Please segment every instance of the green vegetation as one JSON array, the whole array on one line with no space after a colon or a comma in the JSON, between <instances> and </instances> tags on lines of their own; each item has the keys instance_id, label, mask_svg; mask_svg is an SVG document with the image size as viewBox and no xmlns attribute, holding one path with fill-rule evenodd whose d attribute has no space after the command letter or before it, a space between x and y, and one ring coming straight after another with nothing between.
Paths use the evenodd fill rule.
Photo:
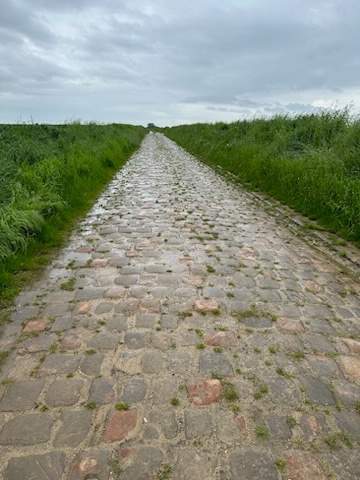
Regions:
<instances>
[{"instance_id":1,"label":"green vegetation","mask_svg":"<svg viewBox=\"0 0 360 480\"><path fill-rule=\"evenodd\" d=\"M120 411L122 410L126 411L129 410L130 406L129 404L123 402L119 402L115 404L115 409Z\"/></svg>"},{"instance_id":2,"label":"green vegetation","mask_svg":"<svg viewBox=\"0 0 360 480\"><path fill-rule=\"evenodd\" d=\"M74 227L75 221L89 209L103 188L138 146L146 132L144 128L118 124L104 125L89 124L83 125L76 123L61 125L0 125L0 305L5 306L21 286L21 281L30 279L21 272L36 271L49 261L52 249L60 246L67 233Z\"/></svg>"},{"instance_id":3,"label":"green vegetation","mask_svg":"<svg viewBox=\"0 0 360 480\"><path fill-rule=\"evenodd\" d=\"M74 277L72 278L71 278L62 284L60 285L60 289L63 290L70 291L74 290L74 286L76 282L76 278Z\"/></svg>"},{"instance_id":4,"label":"green vegetation","mask_svg":"<svg viewBox=\"0 0 360 480\"><path fill-rule=\"evenodd\" d=\"M122 468L119 460L114 458L114 459L111 460L109 464L111 474L112 474L118 478L123 472L123 468Z\"/></svg>"},{"instance_id":5,"label":"green vegetation","mask_svg":"<svg viewBox=\"0 0 360 480\"><path fill-rule=\"evenodd\" d=\"M324 440L325 444L331 449L329 450L337 450L341 449L343 445L348 446L346 447L352 448L353 446L353 442L351 438L344 432L340 431L338 432L334 432L325 437Z\"/></svg>"},{"instance_id":6,"label":"green vegetation","mask_svg":"<svg viewBox=\"0 0 360 480\"><path fill-rule=\"evenodd\" d=\"M323 227L340 235L360 246L360 120L351 118L348 110L306 115L302 115L292 118L285 116L276 116L270 120L263 119L245 120L232 123L201 124L187 125L163 129L165 134L212 167L220 166L223 172L227 171L234 175L234 180L248 186L252 189L264 191L309 217L318 220Z\"/></svg>"},{"instance_id":7,"label":"green vegetation","mask_svg":"<svg viewBox=\"0 0 360 480\"><path fill-rule=\"evenodd\" d=\"M238 399L238 394L236 390L234 385L230 382L224 382L223 380L222 384L223 390L223 396L226 401L232 402Z\"/></svg>"},{"instance_id":8,"label":"green vegetation","mask_svg":"<svg viewBox=\"0 0 360 480\"><path fill-rule=\"evenodd\" d=\"M267 396L269 389L268 391L268 386L264 384L261 384L258 389L254 394L254 399L258 399L256 400L263 398L266 394Z\"/></svg>"},{"instance_id":9,"label":"green vegetation","mask_svg":"<svg viewBox=\"0 0 360 480\"><path fill-rule=\"evenodd\" d=\"M296 419L292 416L287 416L286 420L288 425L290 428L294 428L297 424L297 423Z\"/></svg>"},{"instance_id":10,"label":"green vegetation","mask_svg":"<svg viewBox=\"0 0 360 480\"><path fill-rule=\"evenodd\" d=\"M2 351L4 352L0 352L0 370L1 372L1 367L2 365L8 357L9 356L9 352L7 351Z\"/></svg>"},{"instance_id":11,"label":"green vegetation","mask_svg":"<svg viewBox=\"0 0 360 480\"><path fill-rule=\"evenodd\" d=\"M165 480L170 479L170 477L172 470L172 466L169 464L165 464L157 473L157 479L160 480Z\"/></svg>"},{"instance_id":12,"label":"green vegetation","mask_svg":"<svg viewBox=\"0 0 360 480\"><path fill-rule=\"evenodd\" d=\"M278 367L276 370L276 371L279 375L284 377L286 378L290 378L294 377L294 375L288 372L282 367Z\"/></svg>"},{"instance_id":13,"label":"green vegetation","mask_svg":"<svg viewBox=\"0 0 360 480\"><path fill-rule=\"evenodd\" d=\"M286 466L286 461L282 459L279 458L275 460L275 465L278 469L282 471L285 470Z\"/></svg>"},{"instance_id":14,"label":"green vegetation","mask_svg":"<svg viewBox=\"0 0 360 480\"><path fill-rule=\"evenodd\" d=\"M262 425L261 426L257 426L255 429L255 433L257 437L264 439L270 438L269 437L269 431L266 426Z\"/></svg>"}]
</instances>

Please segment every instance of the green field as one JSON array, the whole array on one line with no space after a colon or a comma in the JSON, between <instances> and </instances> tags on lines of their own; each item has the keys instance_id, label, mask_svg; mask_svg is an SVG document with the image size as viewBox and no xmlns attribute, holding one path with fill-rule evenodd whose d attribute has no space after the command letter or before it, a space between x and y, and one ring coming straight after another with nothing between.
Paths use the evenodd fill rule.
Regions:
<instances>
[{"instance_id":1,"label":"green field","mask_svg":"<svg viewBox=\"0 0 360 480\"><path fill-rule=\"evenodd\" d=\"M147 130L142 127L117 124L105 125L89 124L83 125L77 122L64 125L40 125L36 124L0 125L0 304L4 305L16 292L21 284L23 272L36 271L42 264L47 262L53 248L57 248L74 225L77 219L89 209L100 192L131 154L139 145Z\"/></svg>"},{"instance_id":2,"label":"green field","mask_svg":"<svg viewBox=\"0 0 360 480\"><path fill-rule=\"evenodd\" d=\"M234 174L237 181L251 189L265 192L314 220L330 231L338 234L360 246L360 120L351 118L346 110L299 116L295 118L277 116L271 119L255 119L251 121L240 121L232 123L197 124L161 129L165 134L201 160L213 167L220 166L225 170Z\"/></svg>"}]
</instances>

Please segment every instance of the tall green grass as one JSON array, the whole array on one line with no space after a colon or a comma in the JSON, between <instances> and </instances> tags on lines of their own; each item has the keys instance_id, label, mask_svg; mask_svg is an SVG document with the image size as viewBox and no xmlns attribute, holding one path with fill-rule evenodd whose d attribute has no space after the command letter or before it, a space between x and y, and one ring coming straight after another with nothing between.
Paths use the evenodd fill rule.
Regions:
<instances>
[{"instance_id":1,"label":"tall green grass","mask_svg":"<svg viewBox=\"0 0 360 480\"><path fill-rule=\"evenodd\" d=\"M163 129L164 133L200 159L212 166L220 165L224 169L234 174L241 183L245 184L250 188L263 191L311 218L317 220L326 228L341 235L360 246L360 121L351 118L347 110L303 115L292 118L285 116L277 116L271 119L258 119L229 123L202 124L186 125Z\"/></svg>"},{"instance_id":2,"label":"tall green grass","mask_svg":"<svg viewBox=\"0 0 360 480\"><path fill-rule=\"evenodd\" d=\"M142 127L115 124L105 125L72 123L65 125L0 125L0 300L11 296L17 288L16 274L21 270L34 268L34 260L41 250L47 250L60 244L64 235L64 231L72 227L77 216L83 214L90 207L101 190L132 153L139 145L147 130Z\"/></svg>"}]
</instances>

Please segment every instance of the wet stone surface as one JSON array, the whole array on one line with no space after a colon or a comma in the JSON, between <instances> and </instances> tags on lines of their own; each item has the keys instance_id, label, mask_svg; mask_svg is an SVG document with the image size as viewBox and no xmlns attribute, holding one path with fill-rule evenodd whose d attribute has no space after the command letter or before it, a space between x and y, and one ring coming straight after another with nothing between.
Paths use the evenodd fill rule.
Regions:
<instances>
[{"instance_id":1,"label":"wet stone surface","mask_svg":"<svg viewBox=\"0 0 360 480\"><path fill-rule=\"evenodd\" d=\"M139 150L113 180L39 282L18 295L11 323L6 326L0 347L10 353L0 373L0 478L5 480L50 479L58 480L113 479L230 480L248 479L291 480L360 479L360 311L359 282L345 274L342 267L292 233L278 217L270 216L252 194L232 186L160 134L148 134ZM74 291L64 291L60 286L74 277Z\"/></svg>"}]
</instances>

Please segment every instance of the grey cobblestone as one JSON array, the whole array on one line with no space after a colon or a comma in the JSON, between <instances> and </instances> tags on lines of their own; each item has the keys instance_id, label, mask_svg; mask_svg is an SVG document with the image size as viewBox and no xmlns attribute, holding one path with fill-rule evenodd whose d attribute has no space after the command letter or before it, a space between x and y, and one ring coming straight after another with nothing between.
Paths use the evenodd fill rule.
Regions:
<instances>
[{"instance_id":1,"label":"grey cobblestone","mask_svg":"<svg viewBox=\"0 0 360 480\"><path fill-rule=\"evenodd\" d=\"M148 383L144 378L134 377L136 378L131 378L121 383L122 389L121 400L126 403L130 403L131 404L141 402L145 398L147 390Z\"/></svg>"},{"instance_id":2,"label":"grey cobblestone","mask_svg":"<svg viewBox=\"0 0 360 480\"><path fill-rule=\"evenodd\" d=\"M33 409L36 405L39 396L42 389L44 385L44 380L30 380L26 381L22 381L9 386L6 392L3 396L0 402L0 411L21 411Z\"/></svg>"},{"instance_id":3,"label":"grey cobblestone","mask_svg":"<svg viewBox=\"0 0 360 480\"><path fill-rule=\"evenodd\" d=\"M54 445L57 447L70 447L74 448L82 442L89 431L91 426L92 414L90 411L84 410L65 410L62 415L62 424L58 432L54 441Z\"/></svg>"},{"instance_id":4,"label":"grey cobblestone","mask_svg":"<svg viewBox=\"0 0 360 480\"><path fill-rule=\"evenodd\" d=\"M50 415L43 413L35 413L33 414L29 414L17 416L7 422L0 433L0 445L13 445L18 446L35 445L47 442L50 437L50 430L53 423L53 420Z\"/></svg>"},{"instance_id":5,"label":"grey cobblestone","mask_svg":"<svg viewBox=\"0 0 360 480\"><path fill-rule=\"evenodd\" d=\"M65 460L65 454L62 452L53 452L42 455L33 455L17 458L11 458L5 473L4 480L23 480L27 479L46 480L50 479L55 480L60 480L65 468L66 463Z\"/></svg>"},{"instance_id":6,"label":"grey cobblestone","mask_svg":"<svg viewBox=\"0 0 360 480\"><path fill-rule=\"evenodd\" d=\"M161 352L157 351L151 351L144 354L141 361L142 365L142 369L143 373L148 374L158 374L162 373L164 366L164 356Z\"/></svg>"},{"instance_id":7,"label":"grey cobblestone","mask_svg":"<svg viewBox=\"0 0 360 480\"><path fill-rule=\"evenodd\" d=\"M84 384L83 380L67 379L63 379L61 380L57 380L51 383L46 394L45 401L47 405L52 406L70 406L76 404L80 397L80 392Z\"/></svg>"},{"instance_id":8,"label":"grey cobblestone","mask_svg":"<svg viewBox=\"0 0 360 480\"><path fill-rule=\"evenodd\" d=\"M92 339L88 342L88 346L89 348L106 350L115 350L118 346L120 340L120 336L116 334L112 333L113 334L103 333L96 333Z\"/></svg>"},{"instance_id":9,"label":"grey cobblestone","mask_svg":"<svg viewBox=\"0 0 360 480\"><path fill-rule=\"evenodd\" d=\"M190 440L195 438L200 439L201 436L210 437L212 432L211 419L209 412L203 410L193 409L187 409L184 411L185 429L185 434L186 438Z\"/></svg>"},{"instance_id":10,"label":"grey cobblestone","mask_svg":"<svg viewBox=\"0 0 360 480\"><path fill-rule=\"evenodd\" d=\"M80 355L61 353L55 354L48 356L42 364L40 369L38 373L40 376L50 374L71 374L75 372L78 367L81 358Z\"/></svg>"},{"instance_id":11,"label":"grey cobblestone","mask_svg":"<svg viewBox=\"0 0 360 480\"><path fill-rule=\"evenodd\" d=\"M106 319L106 327L110 330L115 330L120 332L125 331L127 330L128 326L128 322L127 317L123 316L116 316Z\"/></svg>"},{"instance_id":12,"label":"grey cobblestone","mask_svg":"<svg viewBox=\"0 0 360 480\"><path fill-rule=\"evenodd\" d=\"M274 480L277 478L277 474L273 459L265 452L246 450L236 450L230 455L231 480L246 480L254 478L260 478L263 480Z\"/></svg>"},{"instance_id":13,"label":"grey cobblestone","mask_svg":"<svg viewBox=\"0 0 360 480\"><path fill-rule=\"evenodd\" d=\"M125 336L125 342L128 348L131 349L138 349L146 347L147 339L147 337L145 333L137 332L128 332Z\"/></svg>"},{"instance_id":14,"label":"grey cobblestone","mask_svg":"<svg viewBox=\"0 0 360 480\"><path fill-rule=\"evenodd\" d=\"M101 370L101 366L104 358L104 354L98 353L93 353L88 355L83 359L80 370L87 375L95 376L100 375Z\"/></svg>"},{"instance_id":15,"label":"grey cobblestone","mask_svg":"<svg viewBox=\"0 0 360 480\"><path fill-rule=\"evenodd\" d=\"M114 403L115 399L114 380L110 378L95 378L92 382L90 388L88 401L91 403L100 404L105 404Z\"/></svg>"}]
</instances>

